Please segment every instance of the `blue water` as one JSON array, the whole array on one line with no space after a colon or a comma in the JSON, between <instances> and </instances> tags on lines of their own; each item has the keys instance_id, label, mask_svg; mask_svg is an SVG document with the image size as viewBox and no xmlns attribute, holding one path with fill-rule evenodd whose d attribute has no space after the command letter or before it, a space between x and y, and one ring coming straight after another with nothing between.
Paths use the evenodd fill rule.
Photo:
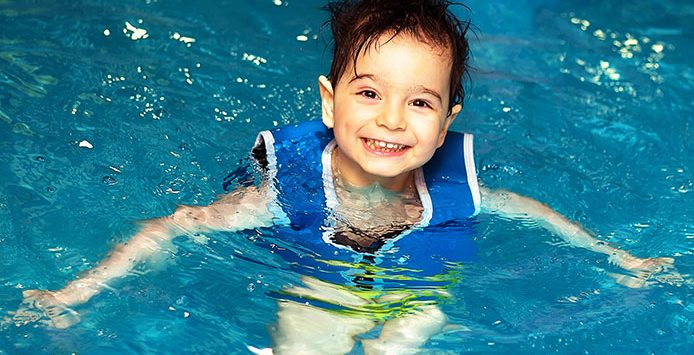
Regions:
<instances>
[{"instance_id":1,"label":"blue water","mask_svg":"<svg viewBox=\"0 0 694 355\"><path fill-rule=\"evenodd\" d=\"M243 162L258 130L319 117L316 77L329 71L330 58L320 1L183 1L129 0L116 3L104 1L29 1L0 3L0 272L0 319L19 306L22 289L57 289L101 260L116 243L127 240L139 221L170 213L177 204L207 204L223 191L223 180ZM465 106L453 129L475 133L479 176L486 186L506 188L540 200L639 257L674 256L680 274L694 272L694 158L692 45L694 8L688 1L472 1L467 2L473 12L459 11L461 17L471 17L478 29L471 41L474 68ZM465 264L452 301L442 306L452 322L462 327L434 337L424 348L429 353L493 352L510 353L685 353L694 348L692 285L659 283L638 290L616 285L606 273L621 272L600 255L567 246L556 237L530 224L481 215L476 221L479 259ZM298 280L299 275L285 272L286 261L257 244L252 233L210 235L206 245L177 238L178 249L162 256L165 262L145 264L135 271L140 276L126 278L78 309L82 322L64 331L35 323L17 326L5 321L0 329L0 353L245 352L246 345L268 346L277 305L271 294Z\"/></svg>"}]
</instances>

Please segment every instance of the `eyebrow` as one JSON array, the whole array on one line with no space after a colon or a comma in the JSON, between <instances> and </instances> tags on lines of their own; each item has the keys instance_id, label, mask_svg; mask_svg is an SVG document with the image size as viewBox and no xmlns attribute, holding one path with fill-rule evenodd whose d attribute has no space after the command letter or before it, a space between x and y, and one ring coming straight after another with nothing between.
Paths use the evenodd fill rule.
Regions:
<instances>
[{"instance_id":1,"label":"eyebrow","mask_svg":"<svg viewBox=\"0 0 694 355\"><path fill-rule=\"evenodd\" d=\"M444 103L443 102L441 95L437 92L421 85L419 85L415 87L416 92L417 91L421 91L425 93L429 94L435 97L439 100L440 103Z\"/></svg>"},{"instance_id":2,"label":"eyebrow","mask_svg":"<svg viewBox=\"0 0 694 355\"><path fill-rule=\"evenodd\" d=\"M420 91L432 95L442 103L443 101L441 95L436 91L428 88L422 85L417 85L410 91ZM375 82L378 82L377 77L373 74L365 73L367 74L358 74L353 76L348 83L349 84L357 80L362 79L369 79Z\"/></svg>"},{"instance_id":3,"label":"eyebrow","mask_svg":"<svg viewBox=\"0 0 694 355\"><path fill-rule=\"evenodd\" d=\"M348 82L348 84L360 79L367 78L372 80L373 81L377 81L376 78L376 76L372 74L355 74L352 79Z\"/></svg>"}]
</instances>

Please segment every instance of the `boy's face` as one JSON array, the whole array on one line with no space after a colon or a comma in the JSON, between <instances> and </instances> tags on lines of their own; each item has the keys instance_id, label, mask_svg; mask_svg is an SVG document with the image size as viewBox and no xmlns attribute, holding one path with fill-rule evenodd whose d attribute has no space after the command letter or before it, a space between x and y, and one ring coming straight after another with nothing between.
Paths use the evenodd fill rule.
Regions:
<instances>
[{"instance_id":1,"label":"boy's face","mask_svg":"<svg viewBox=\"0 0 694 355\"><path fill-rule=\"evenodd\" d=\"M319 78L323 110L323 121L329 128L333 128L338 147L335 166L347 181L358 186L365 186L377 182L390 189L401 190L407 183L412 171L426 163L443 143L448 127L460 110L460 105L455 105L448 116L451 67L450 51L426 44L409 35L401 34L384 44L390 36L382 36L377 43L359 57L356 64L358 78L354 74L354 70L350 65L334 87L323 77Z\"/></svg>"}]
</instances>

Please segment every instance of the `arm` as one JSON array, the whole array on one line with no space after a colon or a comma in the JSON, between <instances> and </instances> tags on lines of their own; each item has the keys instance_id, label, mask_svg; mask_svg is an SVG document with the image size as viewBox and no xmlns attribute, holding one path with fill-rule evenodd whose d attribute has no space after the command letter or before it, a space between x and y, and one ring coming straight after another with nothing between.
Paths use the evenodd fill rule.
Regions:
<instances>
[{"instance_id":1,"label":"arm","mask_svg":"<svg viewBox=\"0 0 694 355\"><path fill-rule=\"evenodd\" d=\"M161 250L161 246L179 235L213 231L233 231L273 225L273 216L269 209L269 203L266 191L267 187L263 184L260 188L251 187L236 191L207 206L179 206L174 213L168 216L145 221L138 232L126 242L116 246L110 255L95 267L69 283L62 289L55 291L27 290L23 294L25 303L40 309L50 317L53 325L57 327L66 327L76 322L66 319L71 314L77 314L68 308L84 303L104 289L110 281L124 276L138 264Z\"/></svg>"},{"instance_id":2,"label":"arm","mask_svg":"<svg viewBox=\"0 0 694 355\"><path fill-rule=\"evenodd\" d=\"M641 287L650 275L672 266L673 258L664 258L642 259L634 256L625 251L612 246L605 242L597 239L594 235L579 224L568 219L548 206L533 199L503 190L492 190L481 187L482 201L481 208L483 212L496 214L511 219L527 219L532 221L556 235L560 237L571 245L607 255L611 263L636 273L636 279L625 277L616 280L630 287Z\"/></svg>"}]
</instances>

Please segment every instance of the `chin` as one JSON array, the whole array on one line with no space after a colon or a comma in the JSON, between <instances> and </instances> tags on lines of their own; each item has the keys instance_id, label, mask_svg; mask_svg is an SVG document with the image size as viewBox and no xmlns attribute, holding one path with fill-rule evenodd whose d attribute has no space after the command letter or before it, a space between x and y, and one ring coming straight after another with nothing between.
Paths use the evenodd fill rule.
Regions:
<instances>
[{"instance_id":1,"label":"chin","mask_svg":"<svg viewBox=\"0 0 694 355\"><path fill-rule=\"evenodd\" d=\"M398 169L390 168L391 169L387 168L383 167L385 168L373 169L365 169L366 172L371 175L376 177L383 178L394 178L399 176L408 172L409 171L402 171Z\"/></svg>"}]
</instances>

